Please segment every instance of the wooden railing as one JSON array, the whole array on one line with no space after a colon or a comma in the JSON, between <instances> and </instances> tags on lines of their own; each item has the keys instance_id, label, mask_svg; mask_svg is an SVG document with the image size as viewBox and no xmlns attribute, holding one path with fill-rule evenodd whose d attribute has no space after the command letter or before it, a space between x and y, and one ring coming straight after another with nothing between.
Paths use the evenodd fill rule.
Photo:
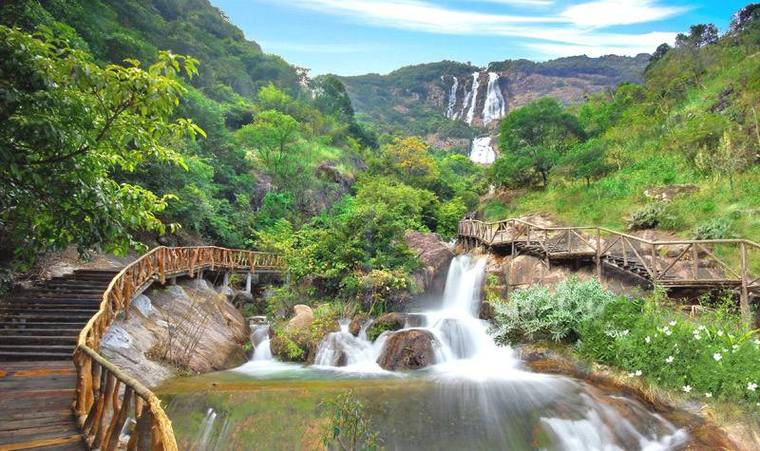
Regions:
<instances>
[{"instance_id":1,"label":"wooden railing","mask_svg":"<svg viewBox=\"0 0 760 451\"><path fill-rule=\"evenodd\" d=\"M103 295L99 310L80 332L74 358L74 362L77 369L77 383L74 410L88 446L106 450L113 450L118 446L121 433L127 421L131 419L135 425L128 442L128 450L141 450L145 449L175 451L177 446L171 425L156 396L138 381L125 374L99 354L101 340L109 327L120 312L128 313L132 300L155 281L165 282L167 277L182 275L194 276L197 271L208 269L243 270L251 272L264 271L282 271L284 264L282 258L275 254L215 247L183 247L177 248L157 247L120 271L109 284Z\"/></svg>"},{"instance_id":2,"label":"wooden railing","mask_svg":"<svg viewBox=\"0 0 760 451\"><path fill-rule=\"evenodd\" d=\"M558 227L537 225L521 219L509 219L493 222L466 219L459 222L458 235L460 239L470 240L488 246L510 245L513 253L520 249L536 250L544 256L549 264L550 259L575 258L588 258L596 263L597 275L601 275L602 261L616 265L664 287L700 287L704 288L723 287L735 288L739 290L742 314L749 315L749 291L760 290L760 277L754 279L750 274L760 272L757 268L750 268L750 261L758 262L760 258L750 259L750 252L760 252L760 244L746 239L693 240L654 241L601 227Z\"/></svg>"}]
</instances>

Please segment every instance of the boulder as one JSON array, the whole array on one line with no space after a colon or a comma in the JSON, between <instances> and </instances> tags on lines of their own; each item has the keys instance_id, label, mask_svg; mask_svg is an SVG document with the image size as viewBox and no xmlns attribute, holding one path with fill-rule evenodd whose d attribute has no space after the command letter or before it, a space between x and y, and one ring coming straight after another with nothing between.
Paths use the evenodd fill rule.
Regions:
<instances>
[{"instance_id":1,"label":"boulder","mask_svg":"<svg viewBox=\"0 0 760 451\"><path fill-rule=\"evenodd\" d=\"M665 202L670 202L676 197L685 194L696 193L699 189L696 185L690 184L674 184L672 185L668 185L650 188L644 191L645 196L656 201Z\"/></svg>"},{"instance_id":2,"label":"boulder","mask_svg":"<svg viewBox=\"0 0 760 451\"><path fill-rule=\"evenodd\" d=\"M414 275L416 281L419 287L424 290L430 287L437 273L442 270L447 268L454 255L450 246L442 240L439 235L432 233L424 233L410 230L405 233L405 240L410 249L415 253L421 264L421 268L416 271Z\"/></svg>"},{"instance_id":3,"label":"boulder","mask_svg":"<svg viewBox=\"0 0 760 451\"><path fill-rule=\"evenodd\" d=\"M429 331L421 329L408 329L395 332L388 337L384 344L383 350L377 362L382 368L391 371L420 369L435 363L435 348L438 344L433 334Z\"/></svg>"},{"instance_id":4,"label":"boulder","mask_svg":"<svg viewBox=\"0 0 760 451\"><path fill-rule=\"evenodd\" d=\"M250 339L250 330L246 321L234 306L207 284L187 281L180 285L153 288L133 301L128 319L122 315L114 322L105 335L101 348L104 355L120 368L149 387L154 387L167 378L177 374L178 370L200 373L231 368L246 362L244 346Z\"/></svg>"},{"instance_id":5,"label":"boulder","mask_svg":"<svg viewBox=\"0 0 760 451\"><path fill-rule=\"evenodd\" d=\"M381 316L371 324L367 330L368 340L373 341L385 331L394 331L402 329L404 327L406 320L406 314L395 312L390 312Z\"/></svg>"},{"instance_id":6,"label":"boulder","mask_svg":"<svg viewBox=\"0 0 760 451\"><path fill-rule=\"evenodd\" d=\"M292 331L297 331L302 330L310 326L314 319L314 315L313 311L310 306L304 305L295 305L294 308L295 316L289 320L286 327Z\"/></svg>"},{"instance_id":7,"label":"boulder","mask_svg":"<svg viewBox=\"0 0 760 451\"><path fill-rule=\"evenodd\" d=\"M344 175L337 167L335 162L330 161L326 161L319 164L315 170L315 175L319 178L328 180L347 188L353 185L354 180L352 175Z\"/></svg>"},{"instance_id":8,"label":"boulder","mask_svg":"<svg viewBox=\"0 0 760 451\"><path fill-rule=\"evenodd\" d=\"M349 325L348 329L351 334L356 337L360 334L362 326L367 319L365 315L358 314L354 316Z\"/></svg>"}]
</instances>

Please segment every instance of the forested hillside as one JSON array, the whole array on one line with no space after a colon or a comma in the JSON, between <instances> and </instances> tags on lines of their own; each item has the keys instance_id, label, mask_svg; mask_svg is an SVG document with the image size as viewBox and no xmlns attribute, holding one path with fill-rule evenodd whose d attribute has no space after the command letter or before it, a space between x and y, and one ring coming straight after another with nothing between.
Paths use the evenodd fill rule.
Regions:
<instances>
[{"instance_id":1,"label":"forested hillside","mask_svg":"<svg viewBox=\"0 0 760 451\"><path fill-rule=\"evenodd\" d=\"M642 84L623 84L612 92L597 94L581 105L567 108L549 99L543 99L511 113L501 125L500 157L489 171L492 183L514 190L511 195L488 201L484 207L485 217L494 218L525 212L546 212L574 224L598 224L616 228L644 229L655 228L697 238L757 237L760 232L760 167L758 163L760 143L760 8L756 3L745 8L734 18L730 29L721 37L713 25L694 25L687 34L680 34L674 47L660 46L647 67Z\"/></svg>"},{"instance_id":2,"label":"forested hillside","mask_svg":"<svg viewBox=\"0 0 760 451\"><path fill-rule=\"evenodd\" d=\"M447 61L403 67L386 75L372 74L340 78L345 83L359 117L371 123L382 133L402 133L424 136L431 142L443 147L456 147L457 140L470 139L490 124L484 109L488 81L487 72L498 76L494 89L500 91L503 101L499 99L506 111L518 108L531 100L545 96L552 96L567 104L582 102L588 94L611 89L624 82L639 82L650 56L642 54L634 58L613 55L596 58L581 56L562 58L539 63L526 60L509 60L491 63L485 68L479 68L467 63ZM452 109L471 110L469 121L463 114L456 114ZM472 78L475 73L482 73L477 86L473 86ZM471 100L472 106L466 105Z\"/></svg>"},{"instance_id":3,"label":"forested hillside","mask_svg":"<svg viewBox=\"0 0 760 451\"><path fill-rule=\"evenodd\" d=\"M82 252L139 250L157 243L176 244L204 242L229 247L275 249L287 255L294 284L283 292L283 298L306 296L331 299L366 299L366 293L393 289L389 303L416 289L411 274L418 264L403 238L406 230L435 231L450 237L464 211L476 208L482 171L463 156L436 152L417 138L386 136L382 143L355 120L352 104L340 80L329 75L309 81L299 69L263 52L205 0L100 1L95 4L78 0L26 1L3 4L0 52L1 149L0 230L3 266L17 270L30 266L42 255L74 245Z\"/></svg>"}]
</instances>

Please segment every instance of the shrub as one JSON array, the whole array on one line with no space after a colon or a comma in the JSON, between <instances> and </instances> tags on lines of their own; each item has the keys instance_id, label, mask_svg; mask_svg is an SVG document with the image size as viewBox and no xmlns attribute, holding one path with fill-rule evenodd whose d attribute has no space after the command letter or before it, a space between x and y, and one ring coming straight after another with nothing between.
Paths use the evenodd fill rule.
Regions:
<instances>
[{"instance_id":1,"label":"shrub","mask_svg":"<svg viewBox=\"0 0 760 451\"><path fill-rule=\"evenodd\" d=\"M701 223L696 226L693 232L693 239L701 240L714 239L727 239L735 237L732 230L732 224L730 220L723 218L715 218Z\"/></svg>"},{"instance_id":2,"label":"shrub","mask_svg":"<svg viewBox=\"0 0 760 451\"><path fill-rule=\"evenodd\" d=\"M599 314L613 298L612 294L605 290L597 279L581 281L574 276L556 286L554 293L544 286L538 285L514 291L507 303L494 303L496 325L496 340L502 343L509 343L524 339L532 340L549 339L559 341L564 339L573 340L578 334L578 328L581 323Z\"/></svg>"},{"instance_id":3,"label":"shrub","mask_svg":"<svg viewBox=\"0 0 760 451\"><path fill-rule=\"evenodd\" d=\"M357 399L352 390L340 394L334 399L322 402L319 407L328 409L331 415L330 422L327 426L323 436L323 443L327 449L352 450L380 450L378 434L374 431L366 414L364 405Z\"/></svg>"},{"instance_id":4,"label":"shrub","mask_svg":"<svg viewBox=\"0 0 760 451\"><path fill-rule=\"evenodd\" d=\"M601 315L590 317L581 325L578 349L582 355L629 372L629 377L640 377L655 384L705 398L720 398L731 401L742 401L756 404L760 399L760 369L760 338L757 331L748 330L734 311L735 303L733 299L727 299L723 306L697 317L690 317L662 305L655 295L643 300L629 301L620 299L607 304Z\"/></svg>"},{"instance_id":5,"label":"shrub","mask_svg":"<svg viewBox=\"0 0 760 451\"><path fill-rule=\"evenodd\" d=\"M650 229L675 222L675 218L668 212L665 204L660 202L654 202L656 203L651 203L633 212L633 213L628 220L628 228L631 230L637 230Z\"/></svg>"}]
</instances>

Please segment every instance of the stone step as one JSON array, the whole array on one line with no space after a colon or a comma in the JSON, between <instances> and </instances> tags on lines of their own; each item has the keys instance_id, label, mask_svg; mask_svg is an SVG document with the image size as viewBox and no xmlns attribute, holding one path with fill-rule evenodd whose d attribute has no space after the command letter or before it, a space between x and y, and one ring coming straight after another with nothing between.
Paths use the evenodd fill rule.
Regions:
<instances>
[{"instance_id":1,"label":"stone step","mask_svg":"<svg viewBox=\"0 0 760 451\"><path fill-rule=\"evenodd\" d=\"M0 335L0 348L4 347L8 347L12 348L27 345L32 346L39 350L41 347L46 348L50 345L75 346L78 337L75 335L64 336L58 335L57 336L45 335L40 336L36 335Z\"/></svg>"}]
</instances>

